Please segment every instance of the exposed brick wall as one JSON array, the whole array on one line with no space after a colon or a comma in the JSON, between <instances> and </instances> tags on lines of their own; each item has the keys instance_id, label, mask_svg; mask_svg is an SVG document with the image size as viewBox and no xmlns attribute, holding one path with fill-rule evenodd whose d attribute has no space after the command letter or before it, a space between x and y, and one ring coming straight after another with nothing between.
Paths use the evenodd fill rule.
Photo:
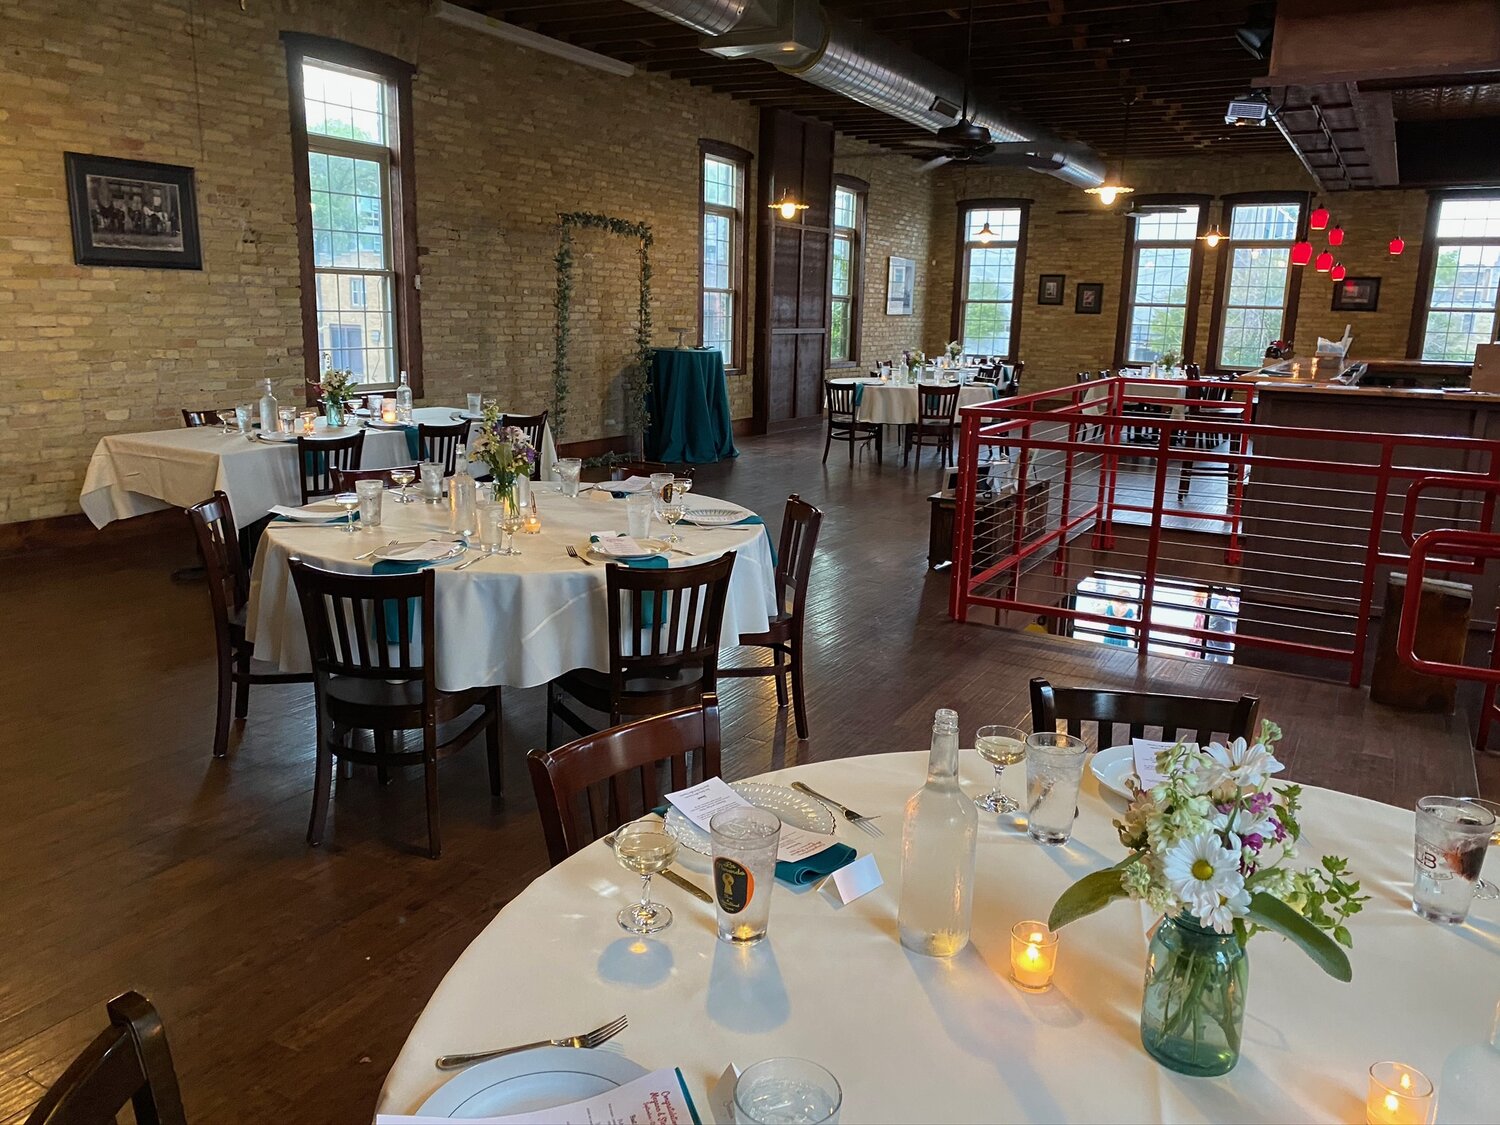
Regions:
<instances>
[{"instance_id":1,"label":"exposed brick wall","mask_svg":"<svg viewBox=\"0 0 1500 1125\"><path fill-rule=\"evenodd\" d=\"M73 512L87 458L102 434L179 425L181 406L215 406L250 396L258 378L273 376L282 399L299 398L303 367L285 64L279 31L297 30L343 38L415 62L414 124L427 402L456 403L468 389L489 389L514 409L538 410L550 400L556 215L560 210L589 210L652 223L656 339L670 344L669 325L698 323L698 138L710 137L755 150L758 116L752 107L652 75L617 78L432 20L424 0L255 0L243 14L234 3L200 5L190 28L187 5L129 0L103 5L66 0L14 0L0 7L0 191L9 202L0 217L0 433L0 523ZM78 267L73 264L62 156L65 149L195 166L205 269L201 272ZM620 373L630 353L638 288L634 247L617 236L588 231L577 237L569 438L578 440L620 433ZM749 375L730 383L735 416L750 415Z\"/></svg>"}]
</instances>

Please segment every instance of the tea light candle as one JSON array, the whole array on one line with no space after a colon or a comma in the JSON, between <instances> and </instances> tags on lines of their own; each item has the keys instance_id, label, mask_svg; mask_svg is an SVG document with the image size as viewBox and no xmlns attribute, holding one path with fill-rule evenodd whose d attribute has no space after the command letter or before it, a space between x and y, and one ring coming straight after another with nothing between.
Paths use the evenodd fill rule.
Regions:
<instances>
[{"instance_id":1,"label":"tea light candle","mask_svg":"<svg viewBox=\"0 0 1500 1125\"><path fill-rule=\"evenodd\" d=\"M304 412L300 415L301 425L301 432L305 435L312 435L315 431L315 424L316 414L310 412Z\"/></svg>"},{"instance_id":2,"label":"tea light candle","mask_svg":"<svg viewBox=\"0 0 1500 1125\"><path fill-rule=\"evenodd\" d=\"M1432 1115L1434 1090L1431 1081L1421 1072L1401 1062L1385 1061L1371 1065L1366 1108L1367 1125L1426 1125Z\"/></svg>"},{"instance_id":3,"label":"tea light candle","mask_svg":"<svg viewBox=\"0 0 1500 1125\"><path fill-rule=\"evenodd\" d=\"M397 421L397 405L393 402L383 402L381 410L381 422L393 424Z\"/></svg>"},{"instance_id":4,"label":"tea light candle","mask_svg":"<svg viewBox=\"0 0 1500 1125\"><path fill-rule=\"evenodd\" d=\"M538 534L542 529L542 523L534 500L526 509L526 513L523 521L522 530L524 534Z\"/></svg>"},{"instance_id":5,"label":"tea light candle","mask_svg":"<svg viewBox=\"0 0 1500 1125\"><path fill-rule=\"evenodd\" d=\"M1058 952L1058 934L1039 921L1023 921L1012 927L1011 956L1011 976L1015 983L1027 991L1042 992L1051 988Z\"/></svg>"}]
</instances>

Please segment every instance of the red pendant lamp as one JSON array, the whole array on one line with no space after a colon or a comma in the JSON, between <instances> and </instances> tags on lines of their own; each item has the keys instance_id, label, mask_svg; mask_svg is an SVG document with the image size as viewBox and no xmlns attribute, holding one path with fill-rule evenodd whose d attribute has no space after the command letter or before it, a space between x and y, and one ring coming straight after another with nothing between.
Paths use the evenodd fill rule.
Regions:
<instances>
[{"instance_id":1,"label":"red pendant lamp","mask_svg":"<svg viewBox=\"0 0 1500 1125\"><path fill-rule=\"evenodd\" d=\"M1332 268L1330 272L1330 277L1333 282L1342 282L1346 276L1346 267L1341 263L1337 263Z\"/></svg>"},{"instance_id":2,"label":"red pendant lamp","mask_svg":"<svg viewBox=\"0 0 1500 1125\"><path fill-rule=\"evenodd\" d=\"M1336 247L1342 245L1344 241L1345 233L1342 227L1336 225L1328 229L1327 236L1328 245Z\"/></svg>"},{"instance_id":3,"label":"red pendant lamp","mask_svg":"<svg viewBox=\"0 0 1500 1125\"><path fill-rule=\"evenodd\" d=\"M1312 211L1309 217L1309 229L1321 231L1327 228L1330 220L1330 213L1328 209L1320 205Z\"/></svg>"},{"instance_id":4,"label":"red pendant lamp","mask_svg":"<svg viewBox=\"0 0 1500 1125\"><path fill-rule=\"evenodd\" d=\"M1393 256L1399 256L1403 253L1405 245L1404 240L1397 234L1389 243L1389 253Z\"/></svg>"},{"instance_id":5,"label":"red pendant lamp","mask_svg":"<svg viewBox=\"0 0 1500 1125\"><path fill-rule=\"evenodd\" d=\"M1313 255L1313 247L1310 241L1303 240L1296 243L1291 252L1291 261L1294 266L1305 266L1311 262Z\"/></svg>"},{"instance_id":6,"label":"red pendant lamp","mask_svg":"<svg viewBox=\"0 0 1500 1125\"><path fill-rule=\"evenodd\" d=\"M1334 262L1333 256L1330 251L1325 250L1317 256L1314 264L1317 272L1328 273L1332 269Z\"/></svg>"}]
</instances>

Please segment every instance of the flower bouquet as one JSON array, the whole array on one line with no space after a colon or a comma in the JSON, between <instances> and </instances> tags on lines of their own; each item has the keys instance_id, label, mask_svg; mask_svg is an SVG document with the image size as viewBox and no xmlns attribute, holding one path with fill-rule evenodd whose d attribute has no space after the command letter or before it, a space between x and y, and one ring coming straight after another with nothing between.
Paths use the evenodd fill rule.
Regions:
<instances>
[{"instance_id":1,"label":"flower bouquet","mask_svg":"<svg viewBox=\"0 0 1500 1125\"><path fill-rule=\"evenodd\" d=\"M1201 749L1181 742L1156 755L1161 781L1147 790L1131 784L1135 795L1117 829L1128 856L1113 867L1085 876L1062 894L1052 909L1049 924L1054 930L1124 897L1140 900L1164 916L1151 939L1142 1012L1142 1043L1162 1063L1183 1073L1206 1075L1225 1073L1238 1062L1248 970L1244 945L1259 930L1274 931L1294 942L1334 979L1349 982L1353 971L1341 946L1352 945L1346 922L1366 902L1343 857L1324 856L1319 867L1296 869L1300 786L1273 787L1270 779L1284 768L1272 750L1282 731L1266 721L1253 744L1242 739Z\"/></svg>"},{"instance_id":2,"label":"flower bouquet","mask_svg":"<svg viewBox=\"0 0 1500 1125\"><path fill-rule=\"evenodd\" d=\"M497 499L515 504L516 498L516 482L522 478L529 478L537 460L538 453L525 431L517 427L503 425L503 416L497 406L486 406L481 421L473 427L469 454L486 465L494 478Z\"/></svg>"},{"instance_id":3,"label":"flower bouquet","mask_svg":"<svg viewBox=\"0 0 1500 1125\"><path fill-rule=\"evenodd\" d=\"M313 384L318 388L325 406L329 427L343 426L345 409L358 393L356 379L351 369L336 369L331 366L331 357L325 357L325 369L319 382Z\"/></svg>"},{"instance_id":4,"label":"flower bouquet","mask_svg":"<svg viewBox=\"0 0 1500 1125\"><path fill-rule=\"evenodd\" d=\"M951 340L945 346L945 353L951 361L957 362L962 355L963 347L961 342L957 340Z\"/></svg>"}]
</instances>

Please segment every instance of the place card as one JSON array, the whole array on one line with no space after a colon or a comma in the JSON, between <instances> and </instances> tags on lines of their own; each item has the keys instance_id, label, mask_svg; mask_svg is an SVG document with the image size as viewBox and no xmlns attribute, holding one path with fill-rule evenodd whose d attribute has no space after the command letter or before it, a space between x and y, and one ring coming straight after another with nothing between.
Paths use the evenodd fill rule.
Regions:
<instances>
[{"instance_id":1,"label":"place card","mask_svg":"<svg viewBox=\"0 0 1500 1125\"><path fill-rule=\"evenodd\" d=\"M709 1094L710 1110L716 1125L735 1125L733 1107L735 1089L741 1072L739 1067L731 1063L716 1080Z\"/></svg>"},{"instance_id":2,"label":"place card","mask_svg":"<svg viewBox=\"0 0 1500 1125\"><path fill-rule=\"evenodd\" d=\"M873 855L868 854L839 869L822 881L818 887L819 892L837 907L842 907L883 885L883 878Z\"/></svg>"},{"instance_id":3,"label":"place card","mask_svg":"<svg viewBox=\"0 0 1500 1125\"><path fill-rule=\"evenodd\" d=\"M584 1100L546 1109L537 1109L515 1114L465 1118L477 1125L628 1125L635 1122L691 1122L697 1125L701 1120L679 1068L663 1068ZM376 1114L375 1125L452 1125L449 1117ZM732 1102L734 1085L732 1081L729 1088Z\"/></svg>"},{"instance_id":4,"label":"place card","mask_svg":"<svg viewBox=\"0 0 1500 1125\"><path fill-rule=\"evenodd\" d=\"M1166 780L1156 767L1156 757L1159 751L1170 749L1178 744L1178 740L1153 740L1133 737L1132 742L1135 770L1142 789L1147 790ZM1186 743L1196 749L1197 743Z\"/></svg>"},{"instance_id":5,"label":"place card","mask_svg":"<svg viewBox=\"0 0 1500 1125\"><path fill-rule=\"evenodd\" d=\"M711 778L701 783L675 793L666 794L666 799L694 824L705 832L710 832L709 823L716 813L733 807L750 807L751 803L736 793L720 778ZM811 832L783 822L780 833L777 859L781 862L798 862L831 847L836 841L834 837Z\"/></svg>"}]
</instances>

